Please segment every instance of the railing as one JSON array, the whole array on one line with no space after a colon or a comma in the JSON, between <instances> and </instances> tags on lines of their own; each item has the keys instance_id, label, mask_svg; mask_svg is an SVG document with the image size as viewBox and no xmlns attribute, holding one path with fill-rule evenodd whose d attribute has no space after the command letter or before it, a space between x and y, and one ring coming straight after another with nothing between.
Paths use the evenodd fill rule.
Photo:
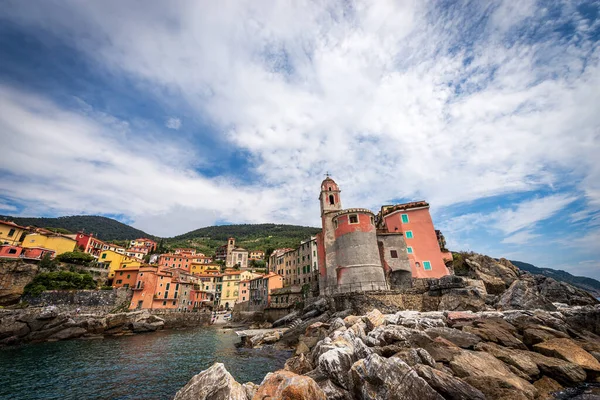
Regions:
<instances>
[{"instance_id":1,"label":"railing","mask_svg":"<svg viewBox=\"0 0 600 400\"><path fill-rule=\"evenodd\" d=\"M324 293L327 295L332 295L344 293L357 292L377 291L382 290L387 290L389 289L388 285L386 281L368 281L366 282L361 282L345 284L333 286L329 286L324 289Z\"/></svg>"}]
</instances>

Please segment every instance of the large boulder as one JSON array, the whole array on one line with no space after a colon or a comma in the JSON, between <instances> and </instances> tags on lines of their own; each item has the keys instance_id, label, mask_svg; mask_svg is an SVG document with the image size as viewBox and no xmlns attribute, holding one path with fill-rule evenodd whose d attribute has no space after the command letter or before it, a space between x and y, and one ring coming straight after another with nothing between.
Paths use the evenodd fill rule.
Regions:
<instances>
[{"instance_id":1,"label":"large boulder","mask_svg":"<svg viewBox=\"0 0 600 400\"><path fill-rule=\"evenodd\" d=\"M216 363L208 369L196 375L181 389L176 394L174 400L248 400L246 389L231 376L222 363Z\"/></svg>"},{"instance_id":2,"label":"large boulder","mask_svg":"<svg viewBox=\"0 0 600 400\"><path fill-rule=\"evenodd\" d=\"M516 336L516 329L511 325L499 319L486 319L479 321L474 321L473 326L464 326L463 331L474 334L478 336L485 341L492 342L508 347L519 349L527 349L523 342Z\"/></svg>"},{"instance_id":3,"label":"large boulder","mask_svg":"<svg viewBox=\"0 0 600 400\"><path fill-rule=\"evenodd\" d=\"M538 399L543 400L550 400L557 398L553 394L563 389L563 386L553 379L546 376L544 376L533 383L534 387L538 390Z\"/></svg>"},{"instance_id":4,"label":"large boulder","mask_svg":"<svg viewBox=\"0 0 600 400\"><path fill-rule=\"evenodd\" d=\"M76 338L80 337L86 333L88 332L85 328L77 327L71 327L62 330L56 333L49 337L50 340L62 340Z\"/></svg>"},{"instance_id":5,"label":"large boulder","mask_svg":"<svg viewBox=\"0 0 600 400\"><path fill-rule=\"evenodd\" d=\"M373 310L366 314L364 318L364 322L365 322L368 330L370 331L384 324L385 320L385 316L377 309L373 309Z\"/></svg>"},{"instance_id":6,"label":"large boulder","mask_svg":"<svg viewBox=\"0 0 600 400\"><path fill-rule=\"evenodd\" d=\"M533 349L538 352L547 356L559 358L577 365L586 370L600 372L600 363L597 359L574 342L573 340L564 338L556 338L534 345Z\"/></svg>"},{"instance_id":7,"label":"large boulder","mask_svg":"<svg viewBox=\"0 0 600 400\"><path fill-rule=\"evenodd\" d=\"M539 375L540 371L535 362L534 363L528 353L528 352L521 351L499 346L493 343L480 343L475 346L475 350L488 352L489 353L506 364L515 368L530 379Z\"/></svg>"},{"instance_id":8,"label":"large boulder","mask_svg":"<svg viewBox=\"0 0 600 400\"><path fill-rule=\"evenodd\" d=\"M280 370L275 372L267 374L255 394L252 400L268 400L272 399L289 400L311 399L312 400L326 400L326 395L313 379L309 377L295 374L292 372L284 370Z\"/></svg>"},{"instance_id":9,"label":"large boulder","mask_svg":"<svg viewBox=\"0 0 600 400\"><path fill-rule=\"evenodd\" d=\"M589 293L570 284L563 282L556 281L555 279L539 275L535 275L535 280L540 294L548 300L554 303L560 303L567 304L571 306L581 306L598 304L598 300Z\"/></svg>"},{"instance_id":10,"label":"large boulder","mask_svg":"<svg viewBox=\"0 0 600 400\"><path fill-rule=\"evenodd\" d=\"M368 358L357 361L352 367L350 371L352 379L352 388L355 398L360 399L416 400L443 399L443 397L438 393L408 365L398 358L394 357L387 359L375 354L371 354Z\"/></svg>"},{"instance_id":11,"label":"large boulder","mask_svg":"<svg viewBox=\"0 0 600 400\"><path fill-rule=\"evenodd\" d=\"M450 367L457 376L463 378L468 382L485 393L487 389L486 384L494 384L499 387L506 388L522 393L529 399L533 399L536 394L536 389L528 382L511 372L505 364L490 354L485 352L463 350L460 354L456 355L450 363Z\"/></svg>"},{"instance_id":12,"label":"large boulder","mask_svg":"<svg viewBox=\"0 0 600 400\"><path fill-rule=\"evenodd\" d=\"M284 369L300 375L304 374L314 369L312 364L310 360L306 356L302 353L294 357L288 359L285 364Z\"/></svg>"},{"instance_id":13,"label":"large boulder","mask_svg":"<svg viewBox=\"0 0 600 400\"><path fill-rule=\"evenodd\" d=\"M538 353L532 352L527 352L528 355L537 366L543 374L548 376L568 386L576 385L586 380L586 372L578 365L559 359L552 357L548 357Z\"/></svg>"},{"instance_id":14,"label":"large boulder","mask_svg":"<svg viewBox=\"0 0 600 400\"><path fill-rule=\"evenodd\" d=\"M472 348L481 341L480 337L471 333L460 331L461 330L445 327L435 327L424 330L432 338L438 337L442 337L446 339L460 347L465 348Z\"/></svg>"},{"instance_id":15,"label":"large boulder","mask_svg":"<svg viewBox=\"0 0 600 400\"><path fill-rule=\"evenodd\" d=\"M532 276L514 281L510 286L500 297L496 305L497 308L501 310L528 309L540 309L554 311L557 309L552 303L552 302L539 293L535 280Z\"/></svg>"},{"instance_id":16,"label":"large boulder","mask_svg":"<svg viewBox=\"0 0 600 400\"><path fill-rule=\"evenodd\" d=\"M444 372L425 365L416 365L414 368L418 375L422 378L434 389L446 399L455 400L485 400L484 394L480 391L462 380Z\"/></svg>"}]
</instances>

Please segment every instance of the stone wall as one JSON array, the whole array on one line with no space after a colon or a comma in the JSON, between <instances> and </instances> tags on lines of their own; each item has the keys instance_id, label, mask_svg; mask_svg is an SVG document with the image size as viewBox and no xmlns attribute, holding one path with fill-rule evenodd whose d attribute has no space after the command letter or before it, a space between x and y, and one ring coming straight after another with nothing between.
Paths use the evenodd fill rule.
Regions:
<instances>
[{"instance_id":1,"label":"stone wall","mask_svg":"<svg viewBox=\"0 0 600 400\"><path fill-rule=\"evenodd\" d=\"M81 312L91 311L108 313L118 308L124 310L128 309L132 296L132 290L125 288L117 288L119 289L101 290L82 290L60 291L45 291L40 295L35 297L31 296L24 296L22 300L32 306L53 306L62 311L74 310L79 308Z\"/></svg>"},{"instance_id":2,"label":"stone wall","mask_svg":"<svg viewBox=\"0 0 600 400\"><path fill-rule=\"evenodd\" d=\"M211 318L211 311L205 310L198 312L161 312L154 310L156 311L151 311L151 314L159 317L164 320L164 329L175 329L195 327L209 325Z\"/></svg>"}]
</instances>

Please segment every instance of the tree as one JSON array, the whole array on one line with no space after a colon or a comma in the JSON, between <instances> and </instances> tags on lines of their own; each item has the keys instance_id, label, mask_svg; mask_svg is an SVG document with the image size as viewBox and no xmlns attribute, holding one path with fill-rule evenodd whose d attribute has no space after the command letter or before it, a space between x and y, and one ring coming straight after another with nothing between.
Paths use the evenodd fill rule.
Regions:
<instances>
[{"instance_id":1,"label":"tree","mask_svg":"<svg viewBox=\"0 0 600 400\"><path fill-rule=\"evenodd\" d=\"M84 265L88 265L92 260L93 262L94 258L91 254L76 251L72 252L68 252L60 254L56 258L57 261L71 264Z\"/></svg>"},{"instance_id":2,"label":"tree","mask_svg":"<svg viewBox=\"0 0 600 400\"><path fill-rule=\"evenodd\" d=\"M56 270L57 266L57 262L51 258L50 253L45 253L41 260L39 264L40 268L45 269L52 271Z\"/></svg>"}]
</instances>

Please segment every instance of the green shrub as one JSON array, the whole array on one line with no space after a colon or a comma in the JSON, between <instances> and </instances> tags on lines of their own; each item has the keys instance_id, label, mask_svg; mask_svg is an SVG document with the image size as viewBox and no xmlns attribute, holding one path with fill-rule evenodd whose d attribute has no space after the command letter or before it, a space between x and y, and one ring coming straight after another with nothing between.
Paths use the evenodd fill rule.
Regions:
<instances>
[{"instance_id":1,"label":"green shrub","mask_svg":"<svg viewBox=\"0 0 600 400\"><path fill-rule=\"evenodd\" d=\"M55 271L57 268L57 261L52 259L49 253L46 253L41 259L39 264L40 268L46 269L50 271Z\"/></svg>"},{"instance_id":2,"label":"green shrub","mask_svg":"<svg viewBox=\"0 0 600 400\"><path fill-rule=\"evenodd\" d=\"M82 265L86 265L93 261L94 257L90 254L77 251L69 252L63 253L57 256L55 260L62 262L72 264Z\"/></svg>"},{"instance_id":3,"label":"green shrub","mask_svg":"<svg viewBox=\"0 0 600 400\"><path fill-rule=\"evenodd\" d=\"M30 283L25 286L24 290L24 294L35 296L40 295L43 291L50 290L66 290L89 289L96 289L97 285L92 276L86 273L80 273L65 271L60 271L58 272L51 272L38 274Z\"/></svg>"}]
</instances>

